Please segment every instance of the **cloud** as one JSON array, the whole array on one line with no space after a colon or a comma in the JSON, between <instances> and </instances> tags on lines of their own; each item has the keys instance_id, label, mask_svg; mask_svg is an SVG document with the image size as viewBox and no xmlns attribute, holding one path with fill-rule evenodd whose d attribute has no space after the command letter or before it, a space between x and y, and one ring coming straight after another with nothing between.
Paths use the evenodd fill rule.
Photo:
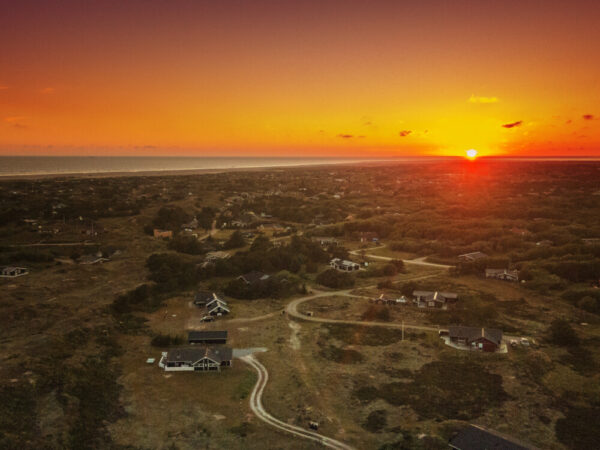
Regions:
<instances>
[{"instance_id":1,"label":"cloud","mask_svg":"<svg viewBox=\"0 0 600 450\"><path fill-rule=\"evenodd\" d=\"M22 121L27 118L23 116L11 116L9 117L5 117L4 120L7 123L11 126L18 129L25 129L29 128L27 124L22 123Z\"/></svg>"},{"instance_id":2,"label":"cloud","mask_svg":"<svg viewBox=\"0 0 600 450\"><path fill-rule=\"evenodd\" d=\"M496 97L491 97L479 96L471 95L469 99L468 100L469 103L484 104L490 104L499 102L499 99Z\"/></svg>"},{"instance_id":3,"label":"cloud","mask_svg":"<svg viewBox=\"0 0 600 450\"><path fill-rule=\"evenodd\" d=\"M502 127L506 128L510 128L517 127L522 125L522 121L516 121L511 123L503 124Z\"/></svg>"},{"instance_id":4,"label":"cloud","mask_svg":"<svg viewBox=\"0 0 600 450\"><path fill-rule=\"evenodd\" d=\"M595 117L591 114L585 114L581 117L585 120L593 120L594 118Z\"/></svg>"},{"instance_id":5,"label":"cloud","mask_svg":"<svg viewBox=\"0 0 600 450\"><path fill-rule=\"evenodd\" d=\"M54 93L56 89L52 87L47 87L40 90L40 93L45 94L50 94Z\"/></svg>"},{"instance_id":6,"label":"cloud","mask_svg":"<svg viewBox=\"0 0 600 450\"><path fill-rule=\"evenodd\" d=\"M413 132L410 130L403 130L399 132L399 136L401 137L405 137L411 134Z\"/></svg>"},{"instance_id":7,"label":"cloud","mask_svg":"<svg viewBox=\"0 0 600 450\"><path fill-rule=\"evenodd\" d=\"M338 134L337 137L340 138L346 139L350 139L354 137L352 134Z\"/></svg>"}]
</instances>

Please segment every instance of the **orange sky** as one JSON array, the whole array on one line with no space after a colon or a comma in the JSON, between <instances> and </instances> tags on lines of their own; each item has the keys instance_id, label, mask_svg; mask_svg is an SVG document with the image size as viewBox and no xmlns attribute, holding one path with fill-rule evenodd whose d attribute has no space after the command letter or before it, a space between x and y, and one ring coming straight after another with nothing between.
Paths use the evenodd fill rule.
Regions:
<instances>
[{"instance_id":1,"label":"orange sky","mask_svg":"<svg viewBox=\"0 0 600 450\"><path fill-rule=\"evenodd\" d=\"M462 155L467 148L475 148L483 155L600 156L600 3L595 1L364 1L152 1L52 2L23 0L4 8L0 18L0 154L191 155L367 156Z\"/></svg>"}]
</instances>

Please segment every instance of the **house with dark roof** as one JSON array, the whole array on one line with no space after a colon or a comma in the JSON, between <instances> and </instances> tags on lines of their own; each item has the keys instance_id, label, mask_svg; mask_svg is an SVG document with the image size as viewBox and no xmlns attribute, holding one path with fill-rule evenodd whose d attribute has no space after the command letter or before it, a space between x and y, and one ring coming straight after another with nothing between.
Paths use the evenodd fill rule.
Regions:
<instances>
[{"instance_id":1,"label":"house with dark roof","mask_svg":"<svg viewBox=\"0 0 600 450\"><path fill-rule=\"evenodd\" d=\"M488 278L497 279L507 281L518 281L518 270L500 269L485 269L485 277Z\"/></svg>"},{"instance_id":2,"label":"house with dark roof","mask_svg":"<svg viewBox=\"0 0 600 450\"><path fill-rule=\"evenodd\" d=\"M233 353L231 348L224 346L212 346L173 349L163 353L159 366L164 368L165 371L220 371L222 367L227 367L232 365L232 357Z\"/></svg>"},{"instance_id":3,"label":"house with dark roof","mask_svg":"<svg viewBox=\"0 0 600 450\"><path fill-rule=\"evenodd\" d=\"M215 299L220 300L220 298L215 292L209 291L200 290L195 294L194 299L194 305L201 307L205 307L208 303L213 301Z\"/></svg>"},{"instance_id":4,"label":"house with dark roof","mask_svg":"<svg viewBox=\"0 0 600 450\"><path fill-rule=\"evenodd\" d=\"M413 291L414 303L416 303L419 308L430 308L447 309L449 305L455 303L458 299L457 293L433 291L424 291L417 290Z\"/></svg>"},{"instance_id":5,"label":"house with dark roof","mask_svg":"<svg viewBox=\"0 0 600 450\"><path fill-rule=\"evenodd\" d=\"M480 350L486 352L493 352L497 351L501 344L503 336L503 332L501 330L489 328L472 327L460 326L450 326L448 334L450 342L471 349Z\"/></svg>"},{"instance_id":6,"label":"house with dark roof","mask_svg":"<svg viewBox=\"0 0 600 450\"><path fill-rule=\"evenodd\" d=\"M473 252L464 254L457 256L460 261L468 262L472 262L483 259L488 258L488 255L482 252L476 251L477 252Z\"/></svg>"},{"instance_id":7,"label":"house with dark roof","mask_svg":"<svg viewBox=\"0 0 600 450\"><path fill-rule=\"evenodd\" d=\"M7 267L2 267L0 270L0 278L15 278L21 276L26 275L29 273L29 269L21 267L17 267L9 266Z\"/></svg>"},{"instance_id":8,"label":"house with dark roof","mask_svg":"<svg viewBox=\"0 0 600 450\"><path fill-rule=\"evenodd\" d=\"M262 272L254 270L250 272L242 275L237 278L247 284L253 284L264 281L268 280L270 277L269 275Z\"/></svg>"},{"instance_id":9,"label":"house with dark roof","mask_svg":"<svg viewBox=\"0 0 600 450\"><path fill-rule=\"evenodd\" d=\"M534 447L523 444L510 437L501 434L477 425L469 425L454 436L449 442L449 447L456 450L536 450Z\"/></svg>"},{"instance_id":10,"label":"house with dark roof","mask_svg":"<svg viewBox=\"0 0 600 450\"><path fill-rule=\"evenodd\" d=\"M206 345L211 344L223 345L227 343L228 331L216 331L204 330L202 331L190 331L188 334L188 344L202 344Z\"/></svg>"}]
</instances>

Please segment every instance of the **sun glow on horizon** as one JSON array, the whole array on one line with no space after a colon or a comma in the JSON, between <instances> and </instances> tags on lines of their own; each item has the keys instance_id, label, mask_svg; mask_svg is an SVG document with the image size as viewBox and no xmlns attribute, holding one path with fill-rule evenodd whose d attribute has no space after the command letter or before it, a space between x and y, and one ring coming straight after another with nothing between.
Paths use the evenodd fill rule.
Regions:
<instances>
[{"instance_id":1,"label":"sun glow on horizon","mask_svg":"<svg viewBox=\"0 0 600 450\"><path fill-rule=\"evenodd\" d=\"M473 149L468 149L470 150L466 150L466 154L467 158L471 159L471 160L475 159L478 155L478 154L477 150Z\"/></svg>"}]
</instances>

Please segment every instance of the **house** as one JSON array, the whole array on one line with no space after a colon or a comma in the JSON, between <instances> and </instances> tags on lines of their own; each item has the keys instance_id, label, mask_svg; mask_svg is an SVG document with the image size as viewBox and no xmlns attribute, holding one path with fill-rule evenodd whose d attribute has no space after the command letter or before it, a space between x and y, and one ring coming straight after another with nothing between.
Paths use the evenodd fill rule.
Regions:
<instances>
[{"instance_id":1,"label":"house","mask_svg":"<svg viewBox=\"0 0 600 450\"><path fill-rule=\"evenodd\" d=\"M425 308L425 307L432 308L447 309L448 305L457 301L457 293L430 291L413 291L414 302L416 303L418 307Z\"/></svg>"},{"instance_id":2,"label":"house","mask_svg":"<svg viewBox=\"0 0 600 450\"><path fill-rule=\"evenodd\" d=\"M337 270L346 272L357 271L360 269L360 265L354 262L347 260L342 260L339 258L335 258L331 260L329 265L333 268Z\"/></svg>"},{"instance_id":3,"label":"house","mask_svg":"<svg viewBox=\"0 0 600 450\"><path fill-rule=\"evenodd\" d=\"M211 252L208 252L205 257L205 262L213 262L217 260L230 258L231 255L229 253L222 251L215 251Z\"/></svg>"},{"instance_id":4,"label":"house","mask_svg":"<svg viewBox=\"0 0 600 450\"><path fill-rule=\"evenodd\" d=\"M454 436L449 443L449 447L456 450L535 450L534 447L524 445L509 437L477 425L469 425Z\"/></svg>"},{"instance_id":5,"label":"house","mask_svg":"<svg viewBox=\"0 0 600 450\"><path fill-rule=\"evenodd\" d=\"M238 277L238 279L242 281L247 284L254 284L260 282L267 281L270 277L270 275L264 273L259 271L252 271L250 272L245 274Z\"/></svg>"},{"instance_id":6,"label":"house","mask_svg":"<svg viewBox=\"0 0 600 450\"><path fill-rule=\"evenodd\" d=\"M169 239L173 237L173 232L170 230L153 229L153 235L156 239L157 238Z\"/></svg>"},{"instance_id":7,"label":"house","mask_svg":"<svg viewBox=\"0 0 600 450\"><path fill-rule=\"evenodd\" d=\"M84 255L80 257L77 261L79 264L84 265L91 265L104 262L111 261L109 260L111 259L102 257L102 254L98 255L99 254L93 254L89 255Z\"/></svg>"},{"instance_id":8,"label":"house","mask_svg":"<svg viewBox=\"0 0 600 450\"><path fill-rule=\"evenodd\" d=\"M204 347L182 348L170 350L164 354L159 364L166 371L220 371L222 367L227 367L232 365L232 349L225 346L208 346Z\"/></svg>"},{"instance_id":9,"label":"house","mask_svg":"<svg viewBox=\"0 0 600 450\"><path fill-rule=\"evenodd\" d=\"M222 345L226 344L228 336L228 331L190 331L188 334L188 344L215 344Z\"/></svg>"},{"instance_id":10,"label":"house","mask_svg":"<svg viewBox=\"0 0 600 450\"><path fill-rule=\"evenodd\" d=\"M318 238L314 238L314 241L319 243L320 245L325 247L330 246L336 246L340 243L339 242L338 240L332 237L322 237Z\"/></svg>"},{"instance_id":11,"label":"house","mask_svg":"<svg viewBox=\"0 0 600 450\"><path fill-rule=\"evenodd\" d=\"M508 281L518 281L518 270L500 269L485 269L485 277L490 278Z\"/></svg>"},{"instance_id":12,"label":"house","mask_svg":"<svg viewBox=\"0 0 600 450\"><path fill-rule=\"evenodd\" d=\"M181 227L183 229L188 229L193 230L197 228L198 228L199 223L196 217L195 217L188 223L182 224Z\"/></svg>"},{"instance_id":13,"label":"house","mask_svg":"<svg viewBox=\"0 0 600 450\"><path fill-rule=\"evenodd\" d=\"M208 314L212 316L218 316L230 313L229 309L226 302L218 298L214 298L214 299L206 304L206 309Z\"/></svg>"},{"instance_id":14,"label":"house","mask_svg":"<svg viewBox=\"0 0 600 450\"><path fill-rule=\"evenodd\" d=\"M494 352L500 347L503 336L503 332L497 329L459 326L451 326L449 329L449 336L450 342L486 352Z\"/></svg>"},{"instance_id":15,"label":"house","mask_svg":"<svg viewBox=\"0 0 600 450\"><path fill-rule=\"evenodd\" d=\"M375 232L361 232L360 235L360 241L361 243L368 242L378 242L379 240L378 234Z\"/></svg>"},{"instance_id":16,"label":"house","mask_svg":"<svg viewBox=\"0 0 600 450\"><path fill-rule=\"evenodd\" d=\"M220 300L217 294L211 291L198 291L194 297L194 305L200 307L206 307L207 304L215 299Z\"/></svg>"},{"instance_id":17,"label":"house","mask_svg":"<svg viewBox=\"0 0 600 450\"><path fill-rule=\"evenodd\" d=\"M397 298L397 297L384 294L380 294L380 296L379 297L370 299L370 303L383 304L394 305L402 303L406 303L406 299L404 296Z\"/></svg>"},{"instance_id":18,"label":"house","mask_svg":"<svg viewBox=\"0 0 600 450\"><path fill-rule=\"evenodd\" d=\"M458 259L465 262L472 262L483 259L488 257L488 255L482 252L476 251L477 252L473 252L464 254L458 256Z\"/></svg>"},{"instance_id":19,"label":"house","mask_svg":"<svg viewBox=\"0 0 600 450\"><path fill-rule=\"evenodd\" d=\"M29 273L29 269L20 267L16 267L8 266L9 267L4 267L0 269L0 277L3 278L13 278L21 276L26 275Z\"/></svg>"}]
</instances>

